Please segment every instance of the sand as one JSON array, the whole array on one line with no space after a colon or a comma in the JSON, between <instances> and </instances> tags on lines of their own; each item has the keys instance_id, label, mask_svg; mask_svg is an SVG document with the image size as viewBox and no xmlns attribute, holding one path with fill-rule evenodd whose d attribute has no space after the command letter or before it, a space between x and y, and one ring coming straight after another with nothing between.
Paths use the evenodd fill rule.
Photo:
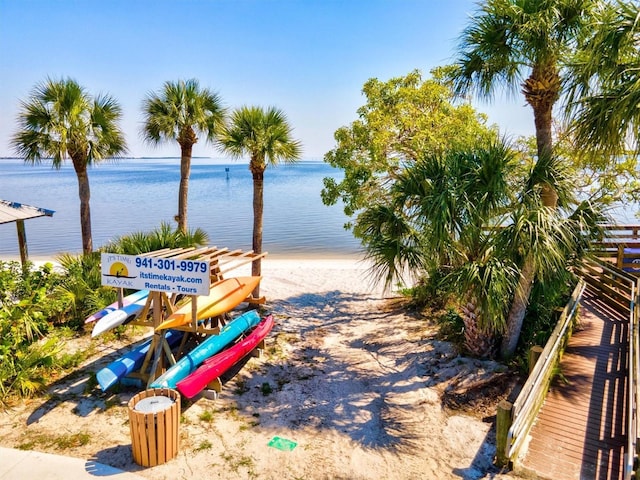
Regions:
<instances>
[{"instance_id":1,"label":"sand","mask_svg":"<svg viewBox=\"0 0 640 480\"><path fill-rule=\"evenodd\" d=\"M495 363L461 358L449 343L437 340L435 327L425 318L403 309L393 293L367 281L367 266L355 259L280 259L267 257L263 262L262 294L268 298L263 311L273 313L276 323L262 356L248 359L234 375L227 379L218 399L202 396L183 403L179 455L165 464L149 468L140 467L132 460L127 402L139 389L128 387L116 393L103 393L89 383L90 375L128 349L126 341L100 344L96 355L71 374L51 386L48 399L34 399L0 414L0 444L5 447L20 447L90 459L158 480L217 478L226 479L456 479L513 478L492 466L495 453L492 411L499 400L489 401L488 411L465 413L444 408L442 396L446 389L498 367ZM291 450L268 446L278 436Z\"/></svg>"}]
</instances>

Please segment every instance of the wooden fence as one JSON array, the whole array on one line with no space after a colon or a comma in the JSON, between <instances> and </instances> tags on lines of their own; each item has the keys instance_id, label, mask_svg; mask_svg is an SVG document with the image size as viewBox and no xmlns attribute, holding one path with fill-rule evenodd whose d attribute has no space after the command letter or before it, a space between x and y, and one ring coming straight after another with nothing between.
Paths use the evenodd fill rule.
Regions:
<instances>
[{"instance_id":1,"label":"wooden fence","mask_svg":"<svg viewBox=\"0 0 640 480\"><path fill-rule=\"evenodd\" d=\"M609 304L617 305L622 302L618 297L619 288L613 280L614 277L624 279L622 283L631 284L627 299L629 312L628 379L627 402L627 446L625 454L624 471L624 479L629 480L636 477L636 471L638 460L638 438L640 438L640 423L638 419L638 408L640 397L640 330L639 326L640 312L639 300L640 288L640 225L604 225L605 237L603 241L593 245L594 255L600 259L604 274L600 279L592 275L593 269L589 271L589 282L601 292L601 298ZM605 262L609 264L614 264L615 268L605 266Z\"/></svg>"},{"instance_id":2,"label":"wooden fence","mask_svg":"<svg viewBox=\"0 0 640 480\"><path fill-rule=\"evenodd\" d=\"M638 373L640 369L640 342L638 321L640 309L638 302L638 293L640 289L640 275L620 269L609 259L592 258L585 260L576 272L581 278L559 319L558 323L531 372L515 402L511 404L505 401L499 404L497 418L497 464L504 465L517 462L518 456L543 403L550 385L555 368L558 364L572 331L572 325L580 299L586 285L590 285L599 292L599 299L613 308L629 315L629 346L627 404L627 436L628 443L625 456L625 480L633 478L635 465L637 458L637 441L640 436L640 427L637 417L637 408L639 395Z\"/></svg>"},{"instance_id":3,"label":"wooden fence","mask_svg":"<svg viewBox=\"0 0 640 480\"><path fill-rule=\"evenodd\" d=\"M544 401L556 366L560 360L562 353L571 333L571 328L581 296L586 286L585 282L581 280L575 288L569 301L563 310L557 325L548 341L516 400L513 404L506 401L499 402L496 428L497 434L497 463L502 466L515 462Z\"/></svg>"}]
</instances>

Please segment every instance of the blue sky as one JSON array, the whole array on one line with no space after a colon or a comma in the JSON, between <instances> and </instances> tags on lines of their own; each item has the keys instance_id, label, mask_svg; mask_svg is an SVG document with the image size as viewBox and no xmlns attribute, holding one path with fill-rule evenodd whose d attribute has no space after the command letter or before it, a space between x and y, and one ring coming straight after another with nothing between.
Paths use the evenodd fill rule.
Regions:
<instances>
[{"instance_id":1,"label":"blue sky","mask_svg":"<svg viewBox=\"0 0 640 480\"><path fill-rule=\"evenodd\" d=\"M432 68L453 61L458 37L475 8L475 0L104 0L0 0L0 156L11 156L10 138L15 131L20 100L26 99L35 85L48 77L76 79L90 94L107 93L116 98L123 108L122 126L132 156L180 156L177 143L152 148L140 139L141 103L147 92L160 90L164 81L195 78L204 86L218 93L228 108L244 105L276 106L286 113L307 159L319 159L334 146L333 132L356 119L356 110L365 102L360 90L367 79L375 77L383 81L419 69L426 78ZM491 104L475 102L476 109L482 111L508 135L532 135L533 118L522 97L510 98L501 95ZM192 152L197 156L220 156L213 147L199 141Z\"/></svg>"}]
</instances>

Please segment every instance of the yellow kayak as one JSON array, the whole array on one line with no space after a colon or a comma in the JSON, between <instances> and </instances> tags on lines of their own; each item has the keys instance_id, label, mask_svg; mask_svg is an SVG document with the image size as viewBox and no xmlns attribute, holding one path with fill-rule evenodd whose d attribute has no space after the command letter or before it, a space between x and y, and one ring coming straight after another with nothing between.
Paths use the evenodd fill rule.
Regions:
<instances>
[{"instance_id":1,"label":"yellow kayak","mask_svg":"<svg viewBox=\"0 0 640 480\"><path fill-rule=\"evenodd\" d=\"M199 320L220 315L229 311L241 303L247 298L260 282L262 276L250 276L248 277L236 277L222 280L215 283L210 287L210 293L205 296L197 296L197 319ZM191 301L188 301L156 328L158 330L178 327L192 322L192 308Z\"/></svg>"}]
</instances>

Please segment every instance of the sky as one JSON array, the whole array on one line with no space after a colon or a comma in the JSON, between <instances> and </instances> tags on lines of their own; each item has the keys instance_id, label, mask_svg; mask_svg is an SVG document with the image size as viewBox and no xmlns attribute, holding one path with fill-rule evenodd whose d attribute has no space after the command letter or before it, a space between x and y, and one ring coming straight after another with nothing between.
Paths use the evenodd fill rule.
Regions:
<instances>
[{"instance_id":1,"label":"sky","mask_svg":"<svg viewBox=\"0 0 640 480\"><path fill-rule=\"evenodd\" d=\"M333 132L357 119L357 109L365 103L361 88L370 77L385 81L419 69L427 79L432 68L454 62L458 38L476 7L475 0L55 0L0 0L0 157L16 156L9 142L16 129L20 102L27 99L35 86L46 79L73 78L92 95L109 94L119 102L124 113L120 125L125 134L130 156L180 156L177 142L154 147L141 140L142 103L147 93L160 91L164 82L196 78L202 87L217 92L229 110L245 105L274 106L284 111L296 137L303 145L303 159L319 160L335 146ZM489 123L496 123L505 136L533 135L533 116L521 97L512 98L499 94L492 103L474 102L474 108L489 115ZM194 147L193 156L222 157L214 147L200 140Z\"/></svg>"}]
</instances>

